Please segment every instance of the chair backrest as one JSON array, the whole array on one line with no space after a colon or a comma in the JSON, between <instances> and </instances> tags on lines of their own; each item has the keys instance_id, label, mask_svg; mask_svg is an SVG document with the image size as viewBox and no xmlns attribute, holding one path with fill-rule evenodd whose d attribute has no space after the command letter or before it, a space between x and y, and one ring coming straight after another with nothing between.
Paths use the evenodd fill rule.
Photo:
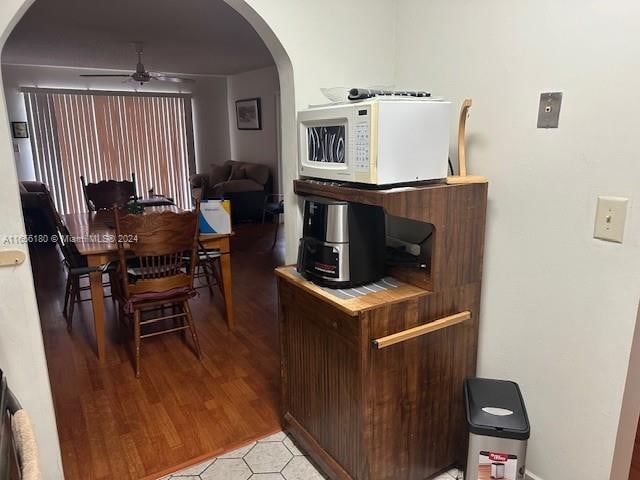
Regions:
<instances>
[{"instance_id":1,"label":"chair backrest","mask_svg":"<svg viewBox=\"0 0 640 480\"><path fill-rule=\"evenodd\" d=\"M86 183L84 175L80 177L86 204L89 211L95 211L113 208L114 203L122 207L128 202L131 197L136 195L136 184L135 173L132 173L132 181L124 180L120 181L112 180L103 180L97 183Z\"/></svg>"},{"instance_id":2,"label":"chair backrest","mask_svg":"<svg viewBox=\"0 0 640 480\"><path fill-rule=\"evenodd\" d=\"M63 255L65 263L71 268L84 266L84 260L71 236L67 226L64 223L61 216L57 210L49 193L47 199L52 216L54 220L57 237L57 243Z\"/></svg>"},{"instance_id":3,"label":"chair backrest","mask_svg":"<svg viewBox=\"0 0 640 480\"><path fill-rule=\"evenodd\" d=\"M178 288L193 288L193 275L197 259L198 223L199 204L194 211L180 212L169 211L149 212L142 214L123 214L119 209L115 209L116 237L118 243L119 265L123 293L127 298L135 294L154 292L159 293ZM130 265L135 265L134 275L129 275ZM185 258L190 259L185 266Z\"/></svg>"},{"instance_id":4,"label":"chair backrest","mask_svg":"<svg viewBox=\"0 0 640 480\"><path fill-rule=\"evenodd\" d=\"M62 225L57 228L58 235L58 239L57 243L63 255L64 260L68 267L73 268L81 267L86 265L83 259L83 257L78 250L74 240L71 236L69 231L66 225Z\"/></svg>"}]
</instances>

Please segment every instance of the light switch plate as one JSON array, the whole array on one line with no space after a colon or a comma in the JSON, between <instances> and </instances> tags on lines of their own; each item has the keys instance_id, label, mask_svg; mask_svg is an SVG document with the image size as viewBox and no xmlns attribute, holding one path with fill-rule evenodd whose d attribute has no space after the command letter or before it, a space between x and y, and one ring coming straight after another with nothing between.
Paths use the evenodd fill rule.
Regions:
<instances>
[{"instance_id":1,"label":"light switch plate","mask_svg":"<svg viewBox=\"0 0 640 480\"><path fill-rule=\"evenodd\" d=\"M622 243L623 239L628 202L628 198L616 197L599 196L597 204L594 233L594 238L615 242Z\"/></svg>"},{"instance_id":2,"label":"light switch plate","mask_svg":"<svg viewBox=\"0 0 640 480\"><path fill-rule=\"evenodd\" d=\"M540 99L537 128L558 128L560 111L562 100L562 92L550 92L540 94Z\"/></svg>"}]
</instances>

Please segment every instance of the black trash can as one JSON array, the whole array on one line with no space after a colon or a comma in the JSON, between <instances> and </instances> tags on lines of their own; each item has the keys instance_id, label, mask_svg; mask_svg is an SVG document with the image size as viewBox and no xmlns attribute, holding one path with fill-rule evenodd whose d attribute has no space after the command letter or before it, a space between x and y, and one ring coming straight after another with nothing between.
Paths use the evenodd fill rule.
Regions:
<instances>
[{"instance_id":1,"label":"black trash can","mask_svg":"<svg viewBox=\"0 0 640 480\"><path fill-rule=\"evenodd\" d=\"M515 382L500 380L477 378L466 379L464 388L467 418L469 430L469 446L464 480L524 480L527 442L530 435L530 426L526 409L519 387Z\"/></svg>"}]
</instances>

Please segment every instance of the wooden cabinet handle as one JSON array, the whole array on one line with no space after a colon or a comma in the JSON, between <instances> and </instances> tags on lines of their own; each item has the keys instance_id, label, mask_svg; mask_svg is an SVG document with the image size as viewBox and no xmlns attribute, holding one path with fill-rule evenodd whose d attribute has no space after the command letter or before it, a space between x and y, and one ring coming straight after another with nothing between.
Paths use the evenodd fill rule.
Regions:
<instances>
[{"instance_id":1,"label":"wooden cabinet handle","mask_svg":"<svg viewBox=\"0 0 640 480\"><path fill-rule=\"evenodd\" d=\"M381 349L420 336L434 332L463 322L471 318L471 311L464 311L459 313L445 317L429 323L405 330L400 332L376 339L372 341L374 348Z\"/></svg>"}]
</instances>

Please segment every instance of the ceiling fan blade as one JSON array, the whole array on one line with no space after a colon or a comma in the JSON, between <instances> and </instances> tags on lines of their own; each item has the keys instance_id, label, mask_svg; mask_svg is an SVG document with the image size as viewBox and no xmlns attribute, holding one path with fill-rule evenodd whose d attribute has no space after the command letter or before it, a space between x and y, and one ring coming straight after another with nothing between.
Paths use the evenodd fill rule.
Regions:
<instances>
[{"instance_id":1,"label":"ceiling fan blade","mask_svg":"<svg viewBox=\"0 0 640 480\"><path fill-rule=\"evenodd\" d=\"M124 74L81 74L80 77L130 77L130 75Z\"/></svg>"},{"instance_id":2,"label":"ceiling fan blade","mask_svg":"<svg viewBox=\"0 0 640 480\"><path fill-rule=\"evenodd\" d=\"M191 83L195 82L195 80L187 78L179 77L164 75L153 75L151 78L162 81L165 81L175 83Z\"/></svg>"}]
</instances>

